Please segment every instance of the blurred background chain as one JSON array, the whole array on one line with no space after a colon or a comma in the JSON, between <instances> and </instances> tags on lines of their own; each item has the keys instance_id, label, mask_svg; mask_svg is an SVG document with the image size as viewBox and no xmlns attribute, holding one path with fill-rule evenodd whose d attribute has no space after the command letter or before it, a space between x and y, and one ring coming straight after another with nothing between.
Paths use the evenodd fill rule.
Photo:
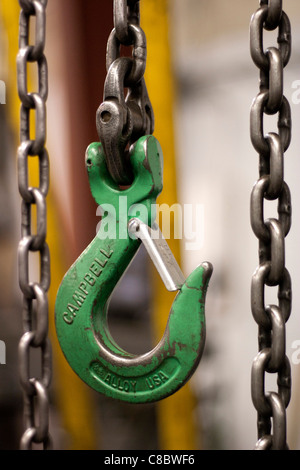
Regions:
<instances>
[{"instance_id":1,"label":"blurred background chain","mask_svg":"<svg viewBox=\"0 0 300 470\"><path fill-rule=\"evenodd\" d=\"M47 151L45 147L46 135L46 103L48 92L48 80L47 61L44 53L45 41L46 18L45 13L47 1L43 0L18 0L21 8L19 26L19 50L17 58L17 80L19 97L21 101L20 120L20 144L18 150L18 177L19 191L22 198L21 219L21 239L18 252L19 274L19 282L23 297L23 334L19 343L19 354L20 376L24 399L25 430L21 439L21 449L32 449L32 443L41 444L47 449L51 447L51 441L49 433L49 410L48 389L51 379L51 358L50 343L48 337L48 301L47 294L50 284L50 264L49 249L46 241L47 227L46 197L49 189L49 161ZM28 92L27 69L30 63L36 63L38 75L38 92ZM39 166L39 187L30 186L30 169L29 160L33 157L38 158ZM39 255L40 263L40 280L29 281L32 274L32 253ZM40 377L32 377L32 356L36 350L40 353ZM30 45L30 25L35 17L35 45ZM33 139L31 121L35 112L35 130ZM33 215L35 209L36 224Z\"/></svg>"},{"instance_id":2,"label":"blurred background chain","mask_svg":"<svg viewBox=\"0 0 300 470\"><path fill-rule=\"evenodd\" d=\"M251 223L253 231L259 241L259 264L252 278L251 293L251 306L253 316L258 325L259 331L258 341L259 351L253 362L251 379L252 385L252 400L257 412L258 439L256 449L267 449L282 450L287 449L286 432L286 409L289 403L291 394L291 376L290 363L286 353L286 338L285 325L291 313L291 281L289 273L285 266L285 239L291 227L291 200L289 187L284 180L284 153L290 145L291 133L291 113L289 103L283 93L283 70L290 58L291 50L291 33L289 19L283 10L281 0L260 0L260 7L252 16L250 28L250 47L253 61L260 71L260 90L253 102L251 110L251 141L259 156L259 178L253 188L251 196ZM278 115L278 131L264 134L264 121L266 115ZM277 288L278 305L272 304L265 306L266 286ZM265 201L277 201L277 217L264 219ZM277 30L277 46L264 49L265 32ZM267 374L277 374L277 391L266 392Z\"/></svg>"}]
</instances>

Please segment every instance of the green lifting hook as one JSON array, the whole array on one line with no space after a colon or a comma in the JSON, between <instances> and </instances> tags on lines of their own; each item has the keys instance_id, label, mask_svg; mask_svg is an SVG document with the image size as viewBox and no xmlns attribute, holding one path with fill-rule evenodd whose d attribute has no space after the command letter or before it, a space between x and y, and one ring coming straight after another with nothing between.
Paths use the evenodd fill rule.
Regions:
<instances>
[{"instance_id":1,"label":"green lifting hook","mask_svg":"<svg viewBox=\"0 0 300 470\"><path fill-rule=\"evenodd\" d=\"M112 179L108 171L101 143L94 143L89 146L86 153L86 165L92 194L97 203L105 210L105 220L114 223L119 229L118 236L105 237L98 234L65 275L58 292L55 309L56 330L61 347L66 358L73 370L92 388L108 396L128 402L139 403L153 402L167 397L182 387L196 369L201 357L205 340L205 319L204 306L207 286L212 272L212 266L206 262L196 268L184 282L178 269L170 281L179 291L173 303L164 335L156 347L151 351L142 355L133 355L123 350L114 340L110 334L107 322L107 309L110 297L116 285L137 251L141 243L140 239L151 245L151 227L155 227L155 215L153 208L157 197L162 189L162 153L158 141L152 136L143 136L135 143L130 152L130 158L135 180L129 188L122 190ZM160 250L164 253L167 279L172 270L173 262L163 240L154 241L158 256L152 256L158 267L160 260ZM128 214L123 214L120 206L121 196L127 198ZM125 229L120 237L121 226L125 220Z\"/></svg>"}]
</instances>

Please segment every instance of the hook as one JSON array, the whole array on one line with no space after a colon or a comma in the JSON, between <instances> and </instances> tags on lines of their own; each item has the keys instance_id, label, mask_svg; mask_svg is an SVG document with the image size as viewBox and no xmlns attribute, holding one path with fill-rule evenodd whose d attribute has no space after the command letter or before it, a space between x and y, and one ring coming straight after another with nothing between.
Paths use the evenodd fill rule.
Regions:
<instances>
[{"instance_id":1,"label":"hook","mask_svg":"<svg viewBox=\"0 0 300 470\"><path fill-rule=\"evenodd\" d=\"M152 402L167 397L183 386L192 374L200 361L205 341L205 320L204 305L207 286L212 272L211 263L203 263L195 269L185 281L181 272L172 258L164 239L152 240L151 231L156 229L154 208L156 199L162 188L162 153L158 141L152 136L143 136L130 149L131 163L135 180L129 188L122 190L112 179L107 169L102 144L92 143L87 149L86 163L92 195L102 208L103 217L98 234L65 275L58 292L55 308L56 330L61 347L67 360L75 372L92 388L110 397L134 403ZM110 333L107 322L107 311L109 300L117 283L130 263L143 240L163 278L170 275L174 282L168 285L168 289L178 289L179 291L173 303L164 335L155 348L146 354L136 355L126 352L115 342ZM125 201L128 208L124 214ZM118 227L118 234L113 233Z\"/></svg>"}]
</instances>

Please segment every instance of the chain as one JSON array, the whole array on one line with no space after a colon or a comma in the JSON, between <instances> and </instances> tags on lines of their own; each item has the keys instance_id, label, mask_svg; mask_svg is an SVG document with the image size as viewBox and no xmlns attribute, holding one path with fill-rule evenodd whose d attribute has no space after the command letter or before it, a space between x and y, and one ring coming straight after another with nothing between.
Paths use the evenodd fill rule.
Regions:
<instances>
[{"instance_id":1,"label":"chain","mask_svg":"<svg viewBox=\"0 0 300 470\"><path fill-rule=\"evenodd\" d=\"M291 52L291 36L289 19L283 10L281 0L260 0L260 8L252 15L250 27L250 47L252 59L260 71L260 91L253 101L251 109L250 123L251 141L259 156L259 178L253 188L251 196L251 225L254 233L259 241L259 264L252 277L251 292L251 307L253 316L258 325L259 331L258 341L259 351L253 362L251 378L252 400L257 411L258 439L255 449L288 450L286 439L286 409L289 403L291 394L291 375L290 364L286 354L286 339L285 326L291 312L291 281L289 273L285 266L285 238L291 227L291 200L289 188L284 179L284 153L289 146L291 137L291 115L289 103L283 93L283 71L289 60ZM277 47L269 47L264 52L263 41L263 31L278 29ZM274 115L278 115L278 132L270 132L264 135L264 115ZM264 219L264 204L266 200L277 201L277 218ZM265 305L265 286L277 287L278 305ZM265 392L267 374L277 374L277 391Z\"/></svg>"},{"instance_id":2,"label":"chain","mask_svg":"<svg viewBox=\"0 0 300 470\"><path fill-rule=\"evenodd\" d=\"M140 26L140 2L136 0L114 0L114 27L108 39L106 61L107 74L104 86L103 102L97 110L96 122L98 134L103 146L109 171L116 184L128 184L132 182L131 168L128 159L128 148L141 136L153 133L154 125L154 116L144 79L147 51L145 34ZM121 47L133 49L131 57L121 55ZM125 98L124 88L128 90Z\"/></svg>"},{"instance_id":3,"label":"chain","mask_svg":"<svg viewBox=\"0 0 300 470\"><path fill-rule=\"evenodd\" d=\"M49 408L48 389L51 378L51 358L50 343L48 337L48 304L47 293L50 283L50 267L49 250L46 240L47 225L46 214L46 197L49 185L49 161L47 151L45 147L46 135L46 103L48 91L48 82L47 61L44 54L46 21L45 14L47 0L18 0L21 8L19 26L19 50L17 58L17 75L19 96L21 101L20 120L20 144L18 150L18 177L19 191L22 198L21 217L21 238L18 251L19 273L19 282L23 297L23 334L19 343L20 380L24 396L24 407L25 429L21 439L21 449L31 449L33 443L43 444L43 448L47 449L51 448L51 439L49 433ZM38 92L28 93L27 76L28 63L36 63L38 74ZM29 187L29 157L38 157L39 165L39 187ZM29 282L30 256L33 252L39 254L40 262L40 280ZM35 350L40 350L41 378L31 377L32 361L32 355ZM35 17L35 45L29 45L30 23L32 17ZM35 112L35 137L31 140L30 131L30 112ZM32 220L32 207L36 206L36 233L33 233Z\"/></svg>"}]
</instances>

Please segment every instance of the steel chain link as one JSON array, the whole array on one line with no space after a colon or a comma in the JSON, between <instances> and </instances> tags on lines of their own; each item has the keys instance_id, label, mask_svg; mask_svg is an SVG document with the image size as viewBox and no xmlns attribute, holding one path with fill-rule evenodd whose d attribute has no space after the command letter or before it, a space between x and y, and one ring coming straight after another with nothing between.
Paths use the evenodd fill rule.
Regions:
<instances>
[{"instance_id":1,"label":"steel chain link","mask_svg":"<svg viewBox=\"0 0 300 470\"><path fill-rule=\"evenodd\" d=\"M24 397L24 408L25 430L22 436L20 445L21 449L31 449L33 443L42 444L45 449L51 448L51 440L49 432L49 405L48 390L51 379L51 349L48 337L48 302L47 293L50 283L50 264L49 249L46 241L47 227L46 201L49 185L49 161L47 151L45 147L46 135L46 103L48 92L48 82L47 61L44 53L45 43L46 15L47 0L18 0L21 8L19 26L19 51L17 57L17 77L19 97L21 101L20 120L20 144L18 150L18 177L19 191L22 198L21 219L21 238L18 251L19 275L19 282L23 297L23 329L24 333L19 342L19 355L20 379ZM39 162L39 187L30 187L29 182L29 157L37 157ZM38 92L28 92L28 63L37 63ZM29 277L31 267L30 256L32 252L38 253L40 258L40 280L31 282ZM32 361L31 351L40 350L41 378L31 377ZM35 45L29 45L30 25L32 17L35 17ZM31 139L30 126L30 113L35 111L35 136ZM32 212L33 206L36 206L36 233L33 233Z\"/></svg>"},{"instance_id":2,"label":"steel chain link","mask_svg":"<svg viewBox=\"0 0 300 470\"><path fill-rule=\"evenodd\" d=\"M107 74L104 86L103 102L97 110L96 122L98 134L103 146L109 171L116 184L130 184L132 180L130 165L127 159L128 155L127 148L140 137L147 134L152 134L154 129L154 117L152 107L148 95L144 77L146 62L147 51L145 34L140 26L140 2L136 0L114 0L114 27L108 39L106 61ZM132 49L132 57L121 55L121 49L125 47ZM123 89L128 89L126 97Z\"/></svg>"},{"instance_id":3,"label":"steel chain link","mask_svg":"<svg viewBox=\"0 0 300 470\"><path fill-rule=\"evenodd\" d=\"M259 178L253 188L251 196L251 225L254 233L259 241L259 265L253 275L251 287L251 307L253 316L259 327L258 345L260 350L253 362L251 377L252 401L257 411L258 439L255 449L268 449L281 450L288 449L286 438L286 409L289 403L291 394L291 375L290 364L286 354L286 335L285 326L291 312L291 278L285 266L285 238L291 227L291 198L289 188L284 179L284 153L289 146L291 138L291 115L289 103L283 93L283 70L289 60L291 52L291 33L289 18L282 9L282 0L260 0L260 7L252 16L250 26L250 47L252 59L260 71L260 91L252 103L250 119L251 142L259 155ZM264 133L264 116L267 114L273 115L278 114L278 132ZM264 50L263 41L263 30L277 30L277 47L271 47ZM264 204L266 200L277 201L277 218L264 219ZM265 305L265 286L277 287L278 305ZM267 374L277 374L277 391L265 392Z\"/></svg>"}]
</instances>

